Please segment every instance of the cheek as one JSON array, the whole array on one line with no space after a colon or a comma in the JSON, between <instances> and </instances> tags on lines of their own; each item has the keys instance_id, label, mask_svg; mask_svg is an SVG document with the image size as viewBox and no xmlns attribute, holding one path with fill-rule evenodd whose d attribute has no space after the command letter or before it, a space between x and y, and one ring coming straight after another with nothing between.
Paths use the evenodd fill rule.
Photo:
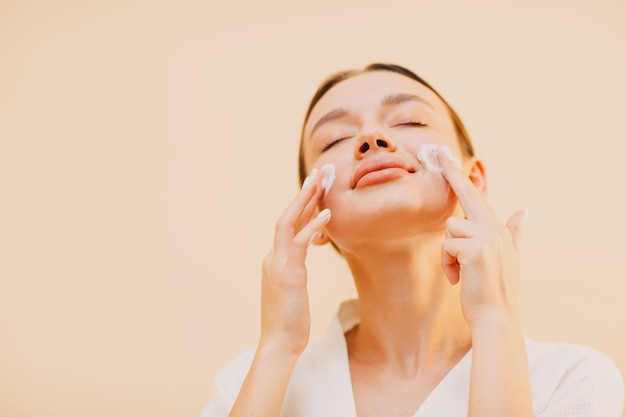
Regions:
<instances>
[{"instance_id":1,"label":"cheek","mask_svg":"<svg viewBox=\"0 0 626 417\"><path fill-rule=\"evenodd\" d=\"M329 152L321 155L321 156L311 163L309 172L314 168L319 169L324 176L325 182L330 182L332 185L327 196L333 193L335 188L341 188L342 190L349 189L351 185L351 179L353 168L350 158L337 152Z\"/></svg>"},{"instance_id":2,"label":"cheek","mask_svg":"<svg viewBox=\"0 0 626 417\"><path fill-rule=\"evenodd\" d=\"M309 174L313 168L320 169L323 165L327 164L338 165L333 157L331 152L320 153L314 153L310 151L306 151L303 155L303 159L307 174Z\"/></svg>"},{"instance_id":3,"label":"cheek","mask_svg":"<svg viewBox=\"0 0 626 417\"><path fill-rule=\"evenodd\" d=\"M431 222L436 222L440 220L444 221L449 217L454 214L458 206L456 197L448 183L433 173L426 171L421 171L416 175L421 175L421 187L415 192L416 198L420 200L419 205L423 210L423 215Z\"/></svg>"},{"instance_id":4,"label":"cheek","mask_svg":"<svg viewBox=\"0 0 626 417\"><path fill-rule=\"evenodd\" d=\"M430 144L440 146L447 146L451 149L453 154L457 156L461 155L458 141L454 132L451 133L438 131L433 129L425 129L423 130L412 130L400 131L395 134L393 138L401 148L413 155L417 156L422 146Z\"/></svg>"}]
</instances>

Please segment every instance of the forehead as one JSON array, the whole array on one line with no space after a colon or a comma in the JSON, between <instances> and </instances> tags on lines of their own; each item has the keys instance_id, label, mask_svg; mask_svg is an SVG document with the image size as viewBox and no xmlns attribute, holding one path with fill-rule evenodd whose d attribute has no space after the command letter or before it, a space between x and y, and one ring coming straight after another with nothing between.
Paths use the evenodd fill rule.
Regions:
<instances>
[{"instance_id":1,"label":"forehead","mask_svg":"<svg viewBox=\"0 0 626 417\"><path fill-rule=\"evenodd\" d=\"M404 75L389 71L373 71L356 75L340 82L329 90L318 102L313 109L307 121L305 128L305 136L309 135L312 128L319 119L329 112L338 109L343 109L351 113L357 114L363 112L374 111L380 107L384 99L394 94L414 94L424 99L437 113L442 112L447 113L444 104L434 92L422 84Z\"/></svg>"}]
</instances>

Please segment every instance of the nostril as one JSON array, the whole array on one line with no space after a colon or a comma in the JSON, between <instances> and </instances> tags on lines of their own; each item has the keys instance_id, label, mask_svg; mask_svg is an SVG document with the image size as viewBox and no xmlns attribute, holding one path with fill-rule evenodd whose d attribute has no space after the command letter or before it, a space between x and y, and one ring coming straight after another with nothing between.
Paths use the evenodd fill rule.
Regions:
<instances>
[{"instance_id":1,"label":"nostril","mask_svg":"<svg viewBox=\"0 0 626 417\"><path fill-rule=\"evenodd\" d=\"M366 141L365 143L363 143L359 149L359 152L364 153L368 151L369 149L369 145Z\"/></svg>"},{"instance_id":2,"label":"nostril","mask_svg":"<svg viewBox=\"0 0 626 417\"><path fill-rule=\"evenodd\" d=\"M376 142L376 143L378 147L382 147L386 148L388 147L388 143L385 141L381 139L377 139Z\"/></svg>"}]
</instances>

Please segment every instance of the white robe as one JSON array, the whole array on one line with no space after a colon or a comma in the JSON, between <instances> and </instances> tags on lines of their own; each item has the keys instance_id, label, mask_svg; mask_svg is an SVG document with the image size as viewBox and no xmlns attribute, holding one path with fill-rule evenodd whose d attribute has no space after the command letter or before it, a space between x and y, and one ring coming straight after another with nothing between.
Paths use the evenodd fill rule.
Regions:
<instances>
[{"instance_id":1,"label":"white robe","mask_svg":"<svg viewBox=\"0 0 626 417\"><path fill-rule=\"evenodd\" d=\"M614 363L600 352L584 346L569 344L540 343L526 338L526 345L531 381L533 408L535 417L622 417L624 402L624 382ZM359 322L358 301L352 300L342 305L338 314L333 320L324 338L309 345L298 361L292 374L280 417L356 417L346 344L344 334ZM449 372L430 394L415 413L413 417L466 417L468 412L469 386L472 354L470 350ZM241 355L217 374L215 381L215 396L200 417L226 417L230 411L253 359L254 351L250 350Z\"/></svg>"}]
</instances>

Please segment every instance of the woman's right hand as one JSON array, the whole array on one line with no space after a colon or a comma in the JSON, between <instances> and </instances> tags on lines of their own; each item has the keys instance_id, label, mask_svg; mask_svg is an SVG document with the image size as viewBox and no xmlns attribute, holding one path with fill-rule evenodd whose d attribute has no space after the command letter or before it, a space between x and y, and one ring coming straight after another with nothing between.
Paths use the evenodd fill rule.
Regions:
<instances>
[{"instance_id":1,"label":"woman's right hand","mask_svg":"<svg viewBox=\"0 0 626 417\"><path fill-rule=\"evenodd\" d=\"M308 344L310 331L310 316L307 283L307 273L305 263L308 248L314 238L330 220L330 210L324 209L315 217L317 205L323 193L321 183L322 175L314 168L302 189L277 221L273 247L264 260L262 266L261 315L261 333L259 348L277 349L288 354L300 355Z\"/></svg>"},{"instance_id":2,"label":"woman's right hand","mask_svg":"<svg viewBox=\"0 0 626 417\"><path fill-rule=\"evenodd\" d=\"M308 343L310 330L310 318L305 261L308 247L314 236L321 231L330 219L330 211L324 210L315 216L317 204L322 196L321 175L314 169L302 189L277 221L273 247L262 263L261 338L248 372L230 412L229 417L247 417L253 415L260 417L274 417L279 416L294 366Z\"/></svg>"}]
</instances>

